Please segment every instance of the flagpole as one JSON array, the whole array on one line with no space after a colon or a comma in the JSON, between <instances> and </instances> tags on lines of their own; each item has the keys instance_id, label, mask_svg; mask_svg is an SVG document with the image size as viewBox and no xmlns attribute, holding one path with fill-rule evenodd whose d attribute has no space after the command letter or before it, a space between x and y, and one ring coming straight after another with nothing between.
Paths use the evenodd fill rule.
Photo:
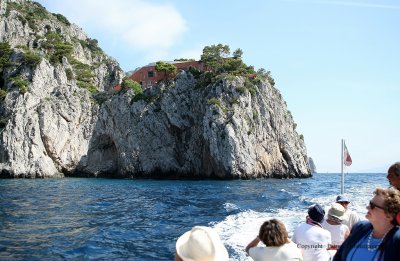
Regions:
<instances>
[{"instance_id":1,"label":"flagpole","mask_svg":"<svg viewBox=\"0 0 400 261\"><path fill-rule=\"evenodd\" d=\"M341 193L343 196L344 192L344 167L343 169L344 161L344 139L342 139L341 142Z\"/></svg>"}]
</instances>

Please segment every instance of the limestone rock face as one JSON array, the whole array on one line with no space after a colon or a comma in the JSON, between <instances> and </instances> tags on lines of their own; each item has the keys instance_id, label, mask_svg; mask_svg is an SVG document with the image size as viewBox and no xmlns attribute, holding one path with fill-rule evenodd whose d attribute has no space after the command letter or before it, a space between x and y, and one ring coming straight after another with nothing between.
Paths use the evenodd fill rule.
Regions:
<instances>
[{"instance_id":1,"label":"limestone rock face","mask_svg":"<svg viewBox=\"0 0 400 261\"><path fill-rule=\"evenodd\" d=\"M92 131L92 114L95 109L91 103L88 92L68 82L65 75L50 65L47 61L43 60L36 69L33 78L29 91L22 95L13 93L16 99L9 103L13 105L12 111L7 125L2 131L2 135L0 155L2 169L4 174L22 177L43 177L62 176L62 172L72 171L86 152L88 147L88 140Z\"/></svg>"},{"instance_id":2,"label":"limestone rock face","mask_svg":"<svg viewBox=\"0 0 400 261\"><path fill-rule=\"evenodd\" d=\"M202 83L190 73L182 71L172 83L161 84L145 91L142 95L135 95L132 90L116 93L110 92L111 88L120 82L124 75L117 62L103 53L95 40L88 38L82 30L69 22L63 16L49 13L39 4L28 0L0 0L0 58L8 59L7 63L0 63L0 178L13 177L52 177L75 176L95 177L194 178L216 178L220 179L274 177L278 178L295 177L307 177L311 175L305 146L301 135L297 134L294 122L279 91L267 80L253 81L250 86L245 76L220 75L210 84Z\"/></svg>"},{"instance_id":3,"label":"limestone rock face","mask_svg":"<svg viewBox=\"0 0 400 261\"><path fill-rule=\"evenodd\" d=\"M278 90L265 81L261 81L257 86L253 86L254 94L243 89L245 77L228 77L203 88L196 88L196 81L190 73L181 72L173 85L161 85L148 92L153 101L138 100L129 92L117 95L103 104L99 111L98 118L89 145L89 151L77 169L85 175L111 175L121 177L193 178L215 178L298 177L308 177L310 173L305 145L303 141L294 129L294 123Z\"/></svg>"},{"instance_id":4,"label":"limestone rock face","mask_svg":"<svg viewBox=\"0 0 400 261\"><path fill-rule=\"evenodd\" d=\"M82 157L87 153L89 140L92 134L99 105L95 101L86 86L93 86L91 92L109 90L122 79L123 73L116 62L105 54L75 25L60 21L37 3L21 0L1 0L0 5L0 42L9 44L10 50L9 58L9 63L2 64L0 70L0 88L4 96L0 100L0 161L1 177L58 177L74 172ZM27 12L32 10L34 13L28 18ZM65 50L65 56L57 54Z\"/></svg>"},{"instance_id":5,"label":"limestone rock face","mask_svg":"<svg viewBox=\"0 0 400 261\"><path fill-rule=\"evenodd\" d=\"M317 173L317 169L313 159L310 157L309 158L309 164L312 175L313 174Z\"/></svg>"}]
</instances>

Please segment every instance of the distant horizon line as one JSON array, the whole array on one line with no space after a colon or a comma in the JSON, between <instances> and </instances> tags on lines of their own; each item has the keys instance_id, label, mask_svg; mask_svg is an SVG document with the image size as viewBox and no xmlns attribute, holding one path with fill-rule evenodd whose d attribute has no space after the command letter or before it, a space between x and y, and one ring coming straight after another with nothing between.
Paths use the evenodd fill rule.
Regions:
<instances>
[{"instance_id":1,"label":"distant horizon line","mask_svg":"<svg viewBox=\"0 0 400 261\"><path fill-rule=\"evenodd\" d=\"M388 174L385 172L344 172L344 174ZM315 173L311 173L314 174L341 174L341 172L317 172Z\"/></svg>"}]
</instances>

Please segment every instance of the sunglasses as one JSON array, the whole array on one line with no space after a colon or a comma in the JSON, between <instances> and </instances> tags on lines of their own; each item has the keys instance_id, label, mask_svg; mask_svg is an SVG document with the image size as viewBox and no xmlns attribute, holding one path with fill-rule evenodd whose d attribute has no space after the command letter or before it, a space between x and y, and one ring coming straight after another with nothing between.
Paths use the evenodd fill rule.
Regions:
<instances>
[{"instance_id":1,"label":"sunglasses","mask_svg":"<svg viewBox=\"0 0 400 261\"><path fill-rule=\"evenodd\" d=\"M385 208L377 205L373 202L371 200L369 203L369 207L370 207L372 211L374 208L378 208L384 210L385 210Z\"/></svg>"}]
</instances>

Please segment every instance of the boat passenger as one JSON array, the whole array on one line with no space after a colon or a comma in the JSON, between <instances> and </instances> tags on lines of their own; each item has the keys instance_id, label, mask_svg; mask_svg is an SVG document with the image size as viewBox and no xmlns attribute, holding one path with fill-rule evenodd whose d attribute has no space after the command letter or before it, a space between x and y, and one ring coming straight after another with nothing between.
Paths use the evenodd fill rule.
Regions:
<instances>
[{"instance_id":1,"label":"boat passenger","mask_svg":"<svg viewBox=\"0 0 400 261\"><path fill-rule=\"evenodd\" d=\"M334 261L349 260L399 260L400 254L400 232L398 219L400 210L400 192L393 188L386 189L382 188L377 188L374 193L374 197L370 201L367 207L367 212L366 217L369 221L362 221L354 225L348 238L341 245L333 259Z\"/></svg>"},{"instance_id":2,"label":"boat passenger","mask_svg":"<svg viewBox=\"0 0 400 261\"><path fill-rule=\"evenodd\" d=\"M220 239L219 235L211 228L203 226L194 226L191 230L186 232L181 236L178 239L176 243L176 253L173 261L228 261L229 258L228 253L225 247Z\"/></svg>"},{"instance_id":3,"label":"boat passenger","mask_svg":"<svg viewBox=\"0 0 400 261\"><path fill-rule=\"evenodd\" d=\"M321 224L324 229L328 230L331 234L331 239L332 243L328 250L331 256L335 256L334 255L339 247L348 236L350 231L347 225L342 224L342 220L345 210L343 206L337 203L333 203L330 208L328 212L327 218Z\"/></svg>"},{"instance_id":4,"label":"boat passenger","mask_svg":"<svg viewBox=\"0 0 400 261\"><path fill-rule=\"evenodd\" d=\"M390 166L387 172L388 172L387 178L391 186L397 189L398 190L400 190L400 162L396 162Z\"/></svg>"},{"instance_id":5,"label":"boat passenger","mask_svg":"<svg viewBox=\"0 0 400 261\"><path fill-rule=\"evenodd\" d=\"M342 219L342 224L344 224L348 226L350 230L352 229L353 225L360 221L361 221L361 217L356 213L350 209L349 210L350 201L343 195L339 195L336 199L336 203L338 203L342 205L345 209L345 211L344 215Z\"/></svg>"},{"instance_id":6,"label":"boat passenger","mask_svg":"<svg viewBox=\"0 0 400 261\"><path fill-rule=\"evenodd\" d=\"M264 222L260 227L258 236L248 244L245 250L250 256L254 261L266 261L270 260L277 261L298 260L302 260L302 254L300 250L288 237L288 233L286 229L284 224L280 221L276 219L272 219ZM265 244L265 248L264 246L257 247L260 241Z\"/></svg>"},{"instance_id":7,"label":"boat passenger","mask_svg":"<svg viewBox=\"0 0 400 261\"><path fill-rule=\"evenodd\" d=\"M306 222L299 225L295 230L292 238L293 242L297 244L297 247L301 249L303 253L303 261L326 261L330 259L330 255L327 249L331 244L331 236L330 232L321 227L321 222L323 221L325 213L323 207L318 204L314 204L308 208L308 215L306 218Z\"/></svg>"}]
</instances>

